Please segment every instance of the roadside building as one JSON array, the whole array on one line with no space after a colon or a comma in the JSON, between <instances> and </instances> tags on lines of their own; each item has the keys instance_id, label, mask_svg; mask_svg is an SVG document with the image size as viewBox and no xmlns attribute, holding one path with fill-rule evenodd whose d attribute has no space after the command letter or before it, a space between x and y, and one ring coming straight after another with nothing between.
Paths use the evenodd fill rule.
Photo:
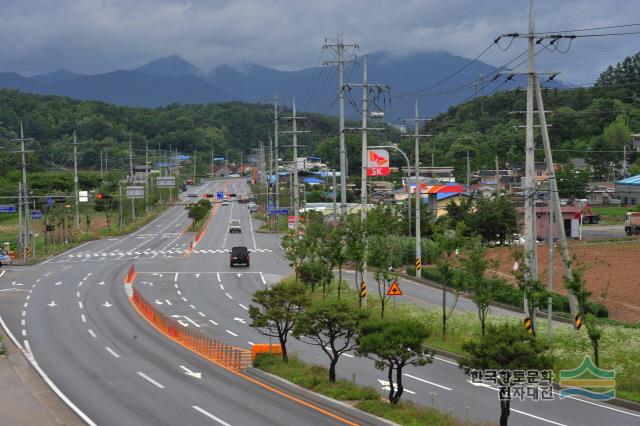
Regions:
<instances>
[{"instance_id":1,"label":"roadside building","mask_svg":"<svg viewBox=\"0 0 640 426\"><path fill-rule=\"evenodd\" d=\"M640 204L640 174L635 176L629 177L615 182L615 194L618 199L620 199L621 205L626 206L634 206Z\"/></svg>"}]
</instances>

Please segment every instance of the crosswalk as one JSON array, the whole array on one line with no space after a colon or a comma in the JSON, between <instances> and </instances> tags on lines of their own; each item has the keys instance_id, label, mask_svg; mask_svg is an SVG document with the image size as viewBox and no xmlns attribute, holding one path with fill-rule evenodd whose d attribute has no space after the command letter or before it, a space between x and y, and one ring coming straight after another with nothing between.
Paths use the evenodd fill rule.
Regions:
<instances>
[{"instance_id":1,"label":"crosswalk","mask_svg":"<svg viewBox=\"0 0 640 426\"><path fill-rule=\"evenodd\" d=\"M158 250L126 251L97 252L93 253L80 253L68 254L67 258L71 259L75 258L79 259L94 258L103 258L141 256L163 256L178 255L187 253L190 250L179 248L171 250ZM191 254L228 254L229 250L215 249L196 249L191 251ZM273 249L254 249L250 252L267 253L272 253Z\"/></svg>"}]
</instances>

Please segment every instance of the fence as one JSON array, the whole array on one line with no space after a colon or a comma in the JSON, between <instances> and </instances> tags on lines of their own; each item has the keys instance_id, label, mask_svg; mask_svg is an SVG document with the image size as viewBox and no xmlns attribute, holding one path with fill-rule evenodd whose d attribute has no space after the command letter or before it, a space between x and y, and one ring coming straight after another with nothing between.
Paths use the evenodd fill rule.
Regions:
<instances>
[{"instance_id":1,"label":"fence","mask_svg":"<svg viewBox=\"0 0 640 426\"><path fill-rule=\"evenodd\" d=\"M231 346L217 341L204 334L199 332L195 329L183 326L177 321L160 312L134 288L132 299L133 303L147 319L163 333L172 339L202 356L206 358L222 364L227 367L237 371L244 369L251 363L251 352L247 350Z\"/></svg>"}]
</instances>

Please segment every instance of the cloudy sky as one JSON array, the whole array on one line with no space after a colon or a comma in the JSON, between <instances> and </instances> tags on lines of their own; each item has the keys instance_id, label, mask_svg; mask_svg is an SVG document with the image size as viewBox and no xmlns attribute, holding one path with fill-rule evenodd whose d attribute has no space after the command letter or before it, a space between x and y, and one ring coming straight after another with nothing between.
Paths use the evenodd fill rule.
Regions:
<instances>
[{"instance_id":1,"label":"cloudy sky","mask_svg":"<svg viewBox=\"0 0 640 426\"><path fill-rule=\"evenodd\" d=\"M156 58L177 54L207 71L220 64L251 62L282 69L295 69L318 65L324 37L335 37L337 30L344 30L345 42L358 42L362 52L386 50L401 54L418 50L442 50L466 57L474 57L502 32L526 32L529 0L228 0L0 0L0 71L14 71L26 75L46 72L63 67L79 73L97 73L136 67ZM536 0L536 30L555 31L640 23L640 0ZM579 84L592 82L604 67L640 50L640 34L621 37L604 37L575 40L567 53L545 52L538 56L538 68L563 72L561 79ZM515 42L506 53L494 47L482 60L500 66L521 52L526 47L523 40ZM640 31L640 27L630 27L618 31Z\"/></svg>"}]
</instances>

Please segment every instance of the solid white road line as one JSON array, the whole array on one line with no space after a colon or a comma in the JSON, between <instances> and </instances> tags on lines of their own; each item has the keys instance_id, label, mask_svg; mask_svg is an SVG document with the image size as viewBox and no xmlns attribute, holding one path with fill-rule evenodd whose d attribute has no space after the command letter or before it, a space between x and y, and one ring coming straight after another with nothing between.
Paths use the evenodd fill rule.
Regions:
<instances>
[{"instance_id":1,"label":"solid white road line","mask_svg":"<svg viewBox=\"0 0 640 426\"><path fill-rule=\"evenodd\" d=\"M229 330L225 330L227 333L235 337L239 336L235 333Z\"/></svg>"},{"instance_id":2,"label":"solid white road line","mask_svg":"<svg viewBox=\"0 0 640 426\"><path fill-rule=\"evenodd\" d=\"M96 338L97 338L97 336L93 331L92 329L88 329L89 334L93 337Z\"/></svg>"},{"instance_id":3,"label":"solid white road line","mask_svg":"<svg viewBox=\"0 0 640 426\"><path fill-rule=\"evenodd\" d=\"M457 366L458 366L458 363L447 359L436 356L434 356L434 358L440 361L451 364Z\"/></svg>"},{"instance_id":4,"label":"solid white road line","mask_svg":"<svg viewBox=\"0 0 640 426\"><path fill-rule=\"evenodd\" d=\"M166 387L153 379L142 372L137 372L138 375L160 389L164 389Z\"/></svg>"},{"instance_id":5,"label":"solid white road line","mask_svg":"<svg viewBox=\"0 0 640 426\"><path fill-rule=\"evenodd\" d=\"M539 420L560 426L567 426L567 425L544 418L537 416L518 410L511 408L511 411Z\"/></svg>"},{"instance_id":6,"label":"solid white road line","mask_svg":"<svg viewBox=\"0 0 640 426\"><path fill-rule=\"evenodd\" d=\"M204 410L198 406L193 405L192 408L223 426L231 426L230 424L224 421L212 414Z\"/></svg>"},{"instance_id":7,"label":"solid white road line","mask_svg":"<svg viewBox=\"0 0 640 426\"><path fill-rule=\"evenodd\" d=\"M105 347L105 348L110 354L116 358L120 358L120 355L118 354L113 350L109 347Z\"/></svg>"},{"instance_id":8,"label":"solid white road line","mask_svg":"<svg viewBox=\"0 0 640 426\"><path fill-rule=\"evenodd\" d=\"M261 271L259 274L262 281L265 286L267 284L263 274Z\"/></svg>"},{"instance_id":9,"label":"solid white road line","mask_svg":"<svg viewBox=\"0 0 640 426\"><path fill-rule=\"evenodd\" d=\"M434 383L418 377L408 374L405 373L404 376L432 385L449 391L452 391L452 389L448 387Z\"/></svg>"},{"instance_id":10,"label":"solid white road line","mask_svg":"<svg viewBox=\"0 0 640 426\"><path fill-rule=\"evenodd\" d=\"M1 270L3 271L0 271L0 277L2 277L4 275L6 271L5 270Z\"/></svg>"}]
</instances>

